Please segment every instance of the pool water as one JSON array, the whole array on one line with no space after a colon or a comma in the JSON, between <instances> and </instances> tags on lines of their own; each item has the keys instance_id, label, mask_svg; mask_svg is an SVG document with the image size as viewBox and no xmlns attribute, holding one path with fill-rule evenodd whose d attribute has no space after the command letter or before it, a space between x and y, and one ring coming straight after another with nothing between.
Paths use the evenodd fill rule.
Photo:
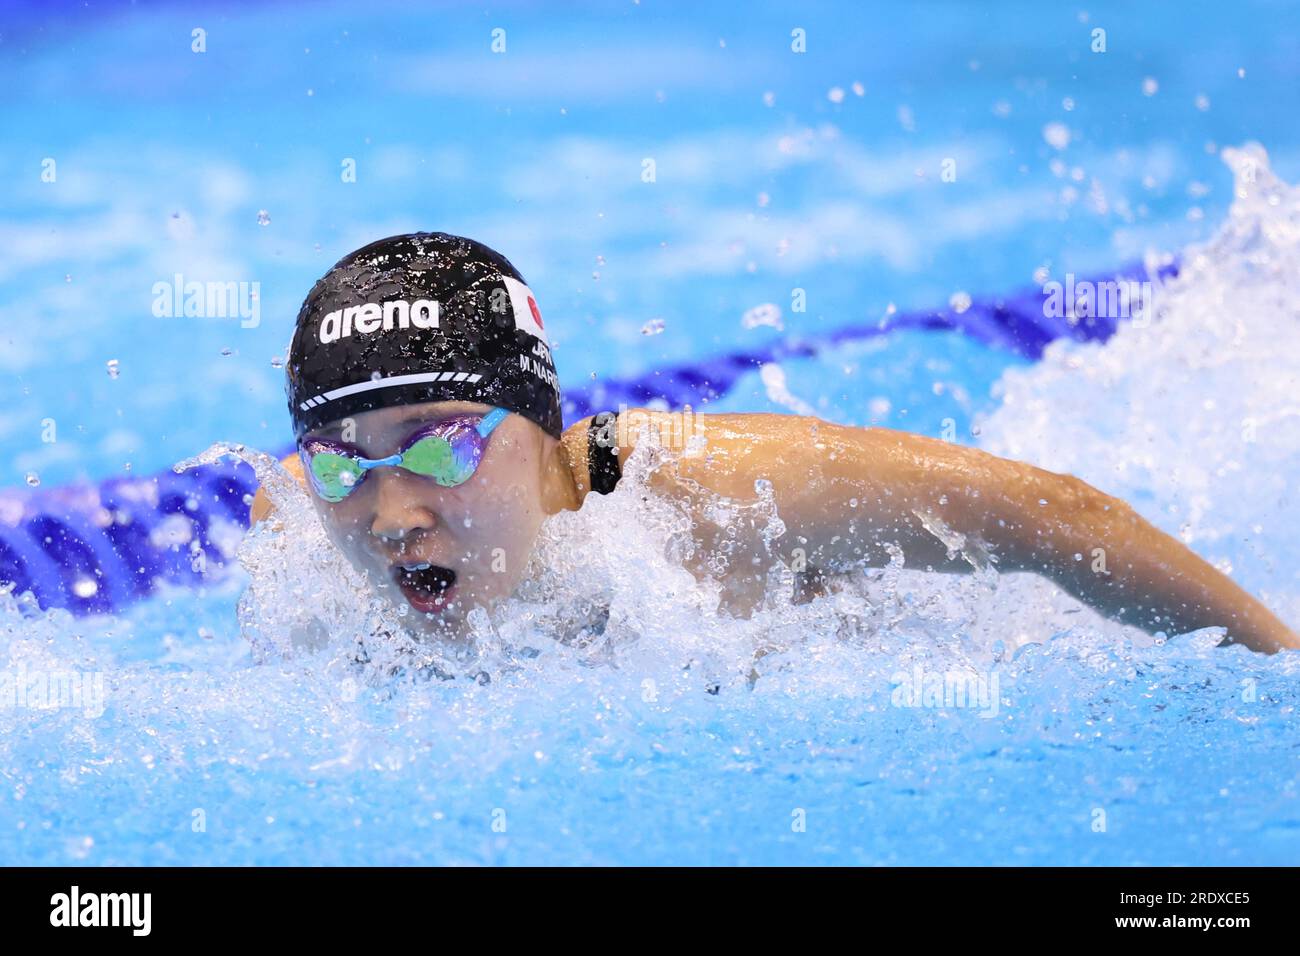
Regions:
<instances>
[{"instance_id":1,"label":"pool water","mask_svg":"<svg viewBox=\"0 0 1300 956\"><path fill-rule=\"evenodd\" d=\"M0 302L10 316L0 351L4 483L19 489L159 471L220 441L240 443L274 485L275 467L250 449L282 449L288 434L279 366L301 295L339 255L378 236L425 227L467 233L503 250L529 279L545 310L563 382L576 386L921 307L1177 254L1182 274L1157 288L1149 322L1127 324L1106 344L1056 344L1034 363L952 333L907 332L845 344L744 377L711 410L783 410L940 435L1081 477L1128 500L1294 623L1300 622L1300 555L1290 489L1300 471L1300 190L1300 138L1284 109L1300 72L1296 11L1272 4L1153 6L1138 22L1121 5L862 8L675 13L634 3L590 6L580 21L535 9L399 8L358 20L351 5L85 11L72 3L5 13L0 62L8 83ZM533 583L495 613L476 615L474 648L455 654L372 637L377 619L399 628L330 549L301 492L277 485L286 528L229 538L243 567L200 590L168 590L115 616L79 618L0 596L0 675L84 674L87 691L76 707L0 706L0 862L50 864L443 863L1284 864L1300 855L1297 656L1216 648L1214 631L1159 639L1105 621L1028 575L937 577L899 566L844 577L827 598L792 606L777 568L768 604L750 620L734 620L675 560L686 530L671 508L636 493L654 455L640 452L619 490L547 525ZM175 276L259 284L259 319L156 317L152 287ZM781 519L757 496L740 515L780 539ZM780 307L780 329L741 320L766 302ZM325 647L304 650L298 638L315 627L331 635ZM946 678L972 691L962 698L929 693ZM807 31L808 53L789 51L794 27ZM506 29L507 54L489 52L495 27ZM353 662L362 637L373 664Z\"/></svg>"}]
</instances>

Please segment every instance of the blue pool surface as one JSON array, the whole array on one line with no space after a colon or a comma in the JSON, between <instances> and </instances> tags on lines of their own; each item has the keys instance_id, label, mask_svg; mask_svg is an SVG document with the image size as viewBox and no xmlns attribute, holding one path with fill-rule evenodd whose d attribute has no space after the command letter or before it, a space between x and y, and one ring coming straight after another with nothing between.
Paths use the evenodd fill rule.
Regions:
<instances>
[{"instance_id":1,"label":"blue pool surface","mask_svg":"<svg viewBox=\"0 0 1300 956\"><path fill-rule=\"evenodd\" d=\"M1300 535L1289 494L1300 464L1294 396L1300 360L1300 134L1289 104L1300 86L1300 7L1281 3L1027 4L753 4L686 10L648 1L573 5L396 4L360 13L355 4L17 4L0 13L1 153L0 497L163 470L221 440L276 451L289 441L281 367L293 318L310 284L343 254L380 236L427 228L471 235L506 253L539 295L563 383L573 388L982 295L1177 255L1184 273L1161 292L1160 320L1101 344L1054 347L1037 363L956 333L905 331L830 348L742 378L707 410L800 412L942 436L1079 476L1122 497L1300 625ZM1299 656L1214 648L1213 632L1158 640L1104 621L1036 578L935 578L906 569L853 577L837 595L797 608L775 601L752 621L732 621L667 557L665 525L627 489L552 528L545 588L518 598L481 635L480 680L392 682L346 665L365 614L308 527L298 550L265 528L241 548L245 567L199 590L168 589L113 616L79 618L0 595L0 864L1290 864L1300 858ZM257 319L156 316L154 287L176 277L258 285ZM997 689L989 706L897 706L896 687L916 671L975 675ZM102 707L6 706L3 679L69 671L103 689ZM290 619L316 607L338 642L319 653L286 652ZM559 640L601 600L614 612L595 647ZM742 321L765 303L780 307L780 328Z\"/></svg>"}]
</instances>

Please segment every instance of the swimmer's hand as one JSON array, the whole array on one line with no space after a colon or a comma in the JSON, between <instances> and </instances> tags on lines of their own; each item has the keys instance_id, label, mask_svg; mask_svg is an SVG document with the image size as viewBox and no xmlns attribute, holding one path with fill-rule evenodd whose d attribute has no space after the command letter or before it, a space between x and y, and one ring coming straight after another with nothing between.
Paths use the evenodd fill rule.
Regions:
<instances>
[{"instance_id":1,"label":"swimmer's hand","mask_svg":"<svg viewBox=\"0 0 1300 956\"><path fill-rule=\"evenodd\" d=\"M675 456L650 480L697 509L697 527L709 524L702 510L709 491L737 500L754 500L756 479L769 481L786 531L772 545L792 567L797 557L813 568L886 564L888 543L901 549L907 567L969 573L987 554L1000 571L1036 571L1109 618L1172 635L1217 625L1227 629L1228 639L1262 652L1300 647L1300 639L1261 603L1182 544L1146 522L1131 507L1077 479L954 444L897 431L838 426L807 417L763 414L698 415L707 443L702 453ZM760 561L750 573L757 585L766 572ZM745 562L733 561L729 576L745 574ZM625 461L633 441L619 451ZM658 414L636 411L649 421ZM672 434L670 421L659 433Z\"/></svg>"},{"instance_id":2,"label":"swimmer's hand","mask_svg":"<svg viewBox=\"0 0 1300 956\"><path fill-rule=\"evenodd\" d=\"M273 506L263 489L259 487L250 508L249 525L254 525L270 516L273 512ZM305 476L303 472L301 458L296 454L290 454L281 460L281 465L305 487Z\"/></svg>"}]
</instances>

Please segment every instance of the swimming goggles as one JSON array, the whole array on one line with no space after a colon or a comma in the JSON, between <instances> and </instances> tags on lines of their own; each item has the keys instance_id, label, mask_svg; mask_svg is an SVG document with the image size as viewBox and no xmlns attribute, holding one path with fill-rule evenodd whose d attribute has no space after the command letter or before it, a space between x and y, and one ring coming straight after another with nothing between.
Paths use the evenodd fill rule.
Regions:
<instances>
[{"instance_id":1,"label":"swimming goggles","mask_svg":"<svg viewBox=\"0 0 1300 956\"><path fill-rule=\"evenodd\" d=\"M397 454L378 459L365 459L354 446L327 438L309 438L300 445L299 452L313 489L323 499L330 502L339 502L361 485L370 470L384 466L402 467L415 474L430 478L443 487L454 487L468 480L479 465L488 437L508 414L506 410L498 408L483 416L458 416L422 426L408 437Z\"/></svg>"}]
</instances>

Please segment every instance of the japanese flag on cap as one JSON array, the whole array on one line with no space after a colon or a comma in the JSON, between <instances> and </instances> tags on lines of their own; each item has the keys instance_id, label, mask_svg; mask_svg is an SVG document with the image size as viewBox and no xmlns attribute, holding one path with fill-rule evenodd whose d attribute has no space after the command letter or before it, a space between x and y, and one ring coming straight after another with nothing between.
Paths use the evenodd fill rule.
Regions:
<instances>
[{"instance_id":1,"label":"japanese flag on cap","mask_svg":"<svg viewBox=\"0 0 1300 956\"><path fill-rule=\"evenodd\" d=\"M549 346L540 310L533 295L527 285L511 276L501 276L509 295L516 328L523 330L533 335Z\"/></svg>"}]
</instances>

